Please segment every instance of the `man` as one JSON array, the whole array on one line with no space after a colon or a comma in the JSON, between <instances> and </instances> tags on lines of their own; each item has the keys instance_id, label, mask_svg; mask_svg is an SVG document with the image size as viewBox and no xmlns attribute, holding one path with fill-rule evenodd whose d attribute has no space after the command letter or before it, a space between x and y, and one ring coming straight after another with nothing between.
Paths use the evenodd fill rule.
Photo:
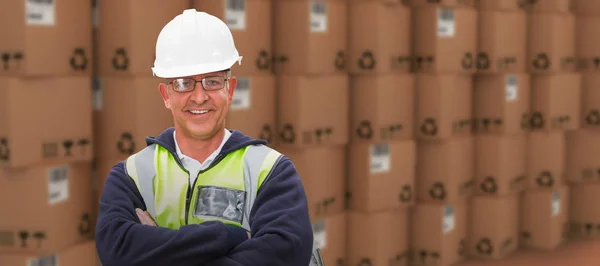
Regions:
<instances>
[{"instance_id":1,"label":"man","mask_svg":"<svg viewBox=\"0 0 600 266\"><path fill-rule=\"evenodd\" d=\"M252 139L238 131L230 131L223 128L236 83L236 78L231 76L230 66L241 60L228 27L216 17L194 10L185 10L163 28L157 39L154 75L166 80L157 86L167 108L171 110L175 125L154 138L147 138L147 147L112 168L106 181L100 203L100 211L96 229L97 252L104 266L150 266L154 265L181 266L307 266L311 260L313 233L309 218L306 196L302 184L294 166L290 160L267 146L265 141Z\"/></svg>"}]
</instances>

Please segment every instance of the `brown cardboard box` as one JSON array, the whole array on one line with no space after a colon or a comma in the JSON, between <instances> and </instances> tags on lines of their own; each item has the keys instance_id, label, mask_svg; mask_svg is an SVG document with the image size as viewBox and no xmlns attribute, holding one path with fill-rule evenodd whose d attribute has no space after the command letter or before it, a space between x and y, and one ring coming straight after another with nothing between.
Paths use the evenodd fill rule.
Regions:
<instances>
[{"instance_id":1,"label":"brown cardboard box","mask_svg":"<svg viewBox=\"0 0 600 266\"><path fill-rule=\"evenodd\" d=\"M528 28L529 42L528 41L529 72L534 73L545 73L572 72L576 70L575 49L575 16L571 14L537 13L529 14Z\"/></svg>"},{"instance_id":2,"label":"brown cardboard box","mask_svg":"<svg viewBox=\"0 0 600 266\"><path fill-rule=\"evenodd\" d=\"M575 184L570 187L570 208L569 206L570 237L577 239L583 239L587 238L600 239L600 210L598 207L598 202L600 198L600 184Z\"/></svg>"},{"instance_id":3,"label":"brown cardboard box","mask_svg":"<svg viewBox=\"0 0 600 266\"><path fill-rule=\"evenodd\" d=\"M468 198L472 195L474 182L474 140L470 137L463 138L454 138L442 141L420 142L417 148L417 176L416 180L417 198L417 202L453 203Z\"/></svg>"},{"instance_id":4,"label":"brown cardboard box","mask_svg":"<svg viewBox=\"0 0 600 266\"><path fill-rule=\"evenodd\" d=\"M564 132L545 132L533 132L528 134L527 147L527 169L528 183L527 187L538 189L552 189L560 187L565 183L565 169L566 157L565 136Z\"/></svg>"},{"instance_id":5,"label":"brown cardboard box","mask_svg":"<svg viewBox=\"0 0 600 266\"><path fill-rule=\"evenodd\" d=\"M42 255L17 253L13 254L4 254L0 255L0 265L12 266L39 265L82 266L101 266L96 250L95 241L91 240L86 242L55 251L51 254Z\"/></svg>"},{"instance_id":6,"label":"brown cardboard box","mask_svg":"<svg viewBox=\"0 0 600 266\"><path fill-rule=\"evenodd\" d=\"M407 7L398 1L394 3L377 1L363 1L349 4L349 25L348 60L349 58L348 71L353 74L367 73L410 72L411 54L410 42L412 31L411 9Z\"/></svg>"},{"instance_id":7,"label":"brown cardboard box","mask_svg":"<svg viewBox=\"0 0 600 266\"><path fill-rule=\"evenodd\" d=\"M416 138L422 140L443 139L460 136L469 136L472 132L472 79L470 75L434 74L416 74L417 111L416 118Z\"/></svg>"},{"instance_id":8,"label":"brown cardboard box","mask_svg":"<svg viewBox=\"0 0 600 266\"><path fill-rule=\"evenodd\" d=\"M520 218L521 236L520 245L526 248L541 249L552 250L563 244L566 239L568 231L569 195L569 187L565 186L560 186L552 190L529 190L524 193L521 201Z\"/></svg>"},{"instance_id":9,"label":"brown cardboard box","mask_svg":"<svg viewBox=\"0 0 600 266\"><path fill-rule=\"evenodd\" d=\"M478 134L519 134L527 131L529 127L530 92L531 88L531 79L528 74L523 73L519 74L507 74L475 75L473 81L473 99L474 131Z\"/></svg>"},{"instance_id":10,"label":"brown cardboard box","mask_svg":"<svg viewBox=\"0 0 600 266\"><path fill-rule=\"evenodd\" d=\"M573 8L575 13L578 17L589 16L596 16L600 15L600 3L596 0L571 0L573 4Z\"/></svg>"},{"instance_id":11,"label":"brown cardboard box","mask_svg":"<svg viewBox=\"0 0 600 266\"><path fill-rule=\"evenodd\" d=\"M483 73L496 73L517 72L519 73L527 71L527 13L520 11L509 12L499 11L479 11L478 22L478 47L479 51L476 58L476 67L478 72Z\"/></svg>"},{"instance_id":12,"label":"brown cardboard box","mask_svg":"<svg viewBox=\"0 0 600 266\"><path fill-rule=\"evenodd\" d=\"M226 121L226 128L239 130L253 138L267 140L269 145L274 144L275 140L274 136L276 117L275 107L276 105L276 84L275 76L271 75L264 75L242 76L236 75L237 79L237 83Z\"/></svg>"},{"instance_id":13,"label":"brown cardboard box","mask_svg":"<svg viewBox=\"0 0 600 266\"><path fill-rule=\"evenodd\" d=\"M588 129L579 129L581 130L569 131L566 132L566 180L571 183L588 182L600 182L600 132Z\"/></svg>"},{"instance_id":14,"label":"brown cardboard box","mask_svg":"<svg viewBox=\"0 0 600 266\"><path fill-rule=\"evenodd\" d=\"M579 16L576 19L576 35L575 33L576 41L576 55L578 62L578 68L580 71L591 72L597 72L600 68L600 49L598 46L600 31L600 17L594 16L591 17Z\"/></svg>"},{"instance_id":15,"label":"brown cardboard box","mask_svg":"<svg viewBox=\"0 0 600 266\"><path fill-rule=\"evenodd\" d=\"M145 0L99 0L98 5L97 42L99 66L98 73L103 76L126 75L142 75L151 77L155 56L155 46L158 35L164 26L176 16L182 13L186 9L190 7L190 0L151 1Z\"/></svg>"},{"instance_id":16,"label":"brown cardboard box","mask_svg":"<svg viewBox=\"0 0 600 266\"><path fill-rule=\"evenodd\" d=\"M326 218L313 224L314 240L314 248L320 248L322 254L324 265L346 265L346 245L348 236L347 225L348 221L346 212L342 212Z\"/></svg>"},{"instance_id":17,"label":"brown cardboard box","mask_svg":"<svg viewBox=\"0 0 600 266\"><path fill-rule=\"evenodd\" d=\"M574 130L580 127L581 103L581 85L582 77L580 73L561 73L563 74L543 75L536 75L532 76L531 87L531 104L530 129L535 130Z\"/></svg>"},{"instance_id":18,"label":"brown cardboard box","mask_svg":"<svg viewBox=\"0 0 600 266\"><path fill-rule=\"evenodd\" d=\"M404 0L406 1L413 7L422 8L420 7L425 7L431 5L439 6L452 7L465 7L469 8L471 7L475 7L478 0L433 0L435 1L429 0Z\"/></svg>"},{"instance_id":19,"label":"brown cardboard box","mask_svg":"<svg viewBox=\"0 0 600 266\"><path fill-rule=\"evenodd\" d=\"M536 1L530 1L530 3L523 5L524 9L529 12L538 13L553 13L562 14L566 13L568 14L574 11L575 7L573 2L577 0L544 0L540 1L538 0Z\"/></svg>"},{"instance_id":20,"label":"brown cardboard box","mask_svg":"<svg viewBox=\"0 0 600 266\"><path fill-rule=\"evenodd\" d=\"M416 166L416 141L394 141L394 142L363 144L351 144L349 148L349 177L348 186L351 197L349 199L349 209L359 211L369 212L395 209L408 206L412 206L415 202L414 196L415 192Z\"/></svg>"},{"instance_id":21,"label":"brown cardboard box","mask_svg":"<svg viewBox=\"0 0 600 266\"><path fill-rule=\"evenodd\" d=\"M243 59L241 65L236 64L231 68L236 75L246 75L267 74L272 71L272 65L271 32L272 28L271 15L271 6L272 0L245 0L241 1L221 0L193 0L193 7L200 11L206 12L219 18L224 21L228 25L234 39L236 47Z\"/></svg>"},{"instance_id":22,"label":"brown cardboard box","mask_svg":"<svg viewBox=\"0 0 600 266\"><path fill-rule=\"evenodd\" d=\"M349 140L349 105L350 101L349 92L348 76L344 74L317 76L279 76L277 104L278 118L278 144L299 147L330 145L345 145Z\"/></svg>"},{"instance_id":23,"label":"brown cardboard box","mask_svg":"<svg viewBox=\"0 0 600 266\"><path fill-rule=\"evenodd\" d=\"M423 203L418 203L411 211L412 218L411 223L411 246L413 250L413 265L418 266L447 266L452 265L465 259L465 246L467 234L468 210L468 204L464 201L451 204Z\"/></svg>"},{"instance_id":24,"label":"brown cardboard box","mask_svg":"<svg viewBox=\"0 0 600 266\"><path fill-rule=\"evenodd\" d=\"M382 265L409 266L409 233L410 217L407 209L396 209L387 211L366 213L362 212L348 212L349 221L348 228L348 240L347 253L348 263L344 265Z\"/></svg>"},{"instance_id":25,"label":"brown cardboard box","mask_svg":"<svg viewBox=\"0 0 600 266\"><path fill-rule=\"evenodd\" d=\"M93 153L92 130L91 81L89 77L64 77L30 78L25 79L8 77L0 78L0 167L24 167L38 164L75 162L91 160Z\"/></svg>"},{"instance_id":26,"label":"brown cardboard box","mask_svg":"<svg viewBox=\"0 0 600 266\"><path fill-rule=\"evenodd\" d=\"M351 77L350 85L351 103L352 108L350 109L352 126L351 139L352 143L365 142L396 141L397 140L411 140L415 138L414 126L415 106L415 96L416 90L414 74L392 73L390 74L356 75Z\"/></svg>"},{"instance_id":27,"label":"brown cardboard box","mask_svg":"<svg viewBox=\"0 0 600 266\"><path fill-rule=\"evenodd\" d=\"M160 79L150 76L146 77L104 77L99 79L99 84L96 90L101 102L96 107L98 111L96 125L98 131L94 140L97 148L97 158L124 158L146 147L145 137L150 136L156 136L169 127L173 127L173 120L172 113L165 106L162 98L158 90Z\"/></svg>"},{"instance_id":28,"label":"brown cardboard box","mask_svg":"<svg viewBox=\"0 0 600 266\"><path fill-rule=\"evenodd\" d=\"M413 67L416 72L438 73L470 74L475 72L476 68L477 32L477 10L468 8L430 7L415 8L412 13L415 18L414 24L413 54L416 58Z\"/></svg>"},{"instance_id":29,"label":"brown cardboard box","mask_svg":"<svg viewBox=\"0 0 600 266\"><path fill-rule=\"evenodd\" d=\"M596 73L587 73L582 75L582 86L581 84L582 95L581 100L582 98L581 106L582 104L581 123L583 128L596 128L600 127L600 74Z\"/></svg>"},{"instance_id":30,"label":"brown cardboard box","mask_svg":"<svg viewBox=\"0 0 600 266\"><path fill-rule=\"evenodd\" d=\"M0 11L0 35L3 39L0 43L0 75L39 76L77 75L82 76L90 75L93 63L92 52L92 23L89 1L73 0L62 0L60 1L25 1L3 1Z\"/></svg>"},{"instance_id":31,"label":"brown cardboard box","mask_svg":"<svg viewBox=\"0 0 600 266\"><path fill-rule=\"evenodd\" d=\"M506 196L474 196L471 200L469 213L470 214L467 245L468 254L475 258L490 259L501 259L511 254L518 248L519 232L519 193Z\"/></svg>"},{"instance_id":32,"label":"brown cardboard box","mask_svg":"<svg viewBox=\"0 0 600 266\"><path fill-rule=\"evenodd\" d=\"M476 183L475 195L489 195L502 196L520 192L526 187L526 158L527 138L525 134L519 134L515 135L506 135L502 136L486 135L476 136L475 141L476 150L475 155L475 171Z\"/></svg>"},{"instance_id":33,"label":"brown cardboard box","mask_svg":"<svg viewBox=\"0 0 600 266\"><path fill-rule=\"evenodd\" d=\"M42 254L59 251L92 238L95 221L93 221L93 198L92 194L91 165L90 161L65 165L49 165L9 171L0 172L0 188L7 188L0 195L0 213L10 214L0 221L0 252L31 252L35 254ZM20 204L13 204L18 200Z\"/></svg>"},{"instance_id":34,"label":"brown cardboard box","mask_svg":"<svg viewBox=\"0 0 600 266\"><path fill-rule=\"evenodd\" d=\"M273 0L274 46L275 63L274 67L275 73L300 75L307 74L324 74L341 73L345 71L346 65L347 29L348 25L347 18L347 2L342 0L320 0L316 1L296 0L281 1Z\"/></svg>"},{"instance_id":35,"label":"brown cardboard box","mask_svg":"<svg viewBox=\"0 0 600 266\"><path fill-rule=\"evenodd\" d=\"M308 200L310 216L312 221L317 221L345 211L346 200L345 198L346 190L347 169L346 156L347 152L345 146L336 146L334 147L317 147L302 149L283 147L277 150L292 160L302 181Z\"/></svg>"},{"instance_id":36,"label":"brown cardboard box","mask_svg":"<svg viewBox=\"0 0 600 266\"><path fill-rule=\"evenodd\" d=\"M510 12L521 11L525 4L523 0L475 0L475 4L480 11L506 11Z\"/></svg>"}]
</instances>

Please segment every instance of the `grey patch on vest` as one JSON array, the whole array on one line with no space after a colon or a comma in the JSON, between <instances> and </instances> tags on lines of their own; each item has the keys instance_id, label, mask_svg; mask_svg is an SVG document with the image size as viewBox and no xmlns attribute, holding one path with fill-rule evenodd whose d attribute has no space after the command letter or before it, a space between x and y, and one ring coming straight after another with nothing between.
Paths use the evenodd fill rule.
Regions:
<instances>
[{"instance_id":1,"label":"grey patch on vest","mask_svg":"<svg viewBox=\"0 0 600 266\"><path fill-rule=\"evenodd\" d=\"M246 200L246 191L213 186L207 186L205 187L199 187L198 194L194 216L201 218L218 218L239 223L241 224L243 219Z\"/></svg>"}]
</instances>

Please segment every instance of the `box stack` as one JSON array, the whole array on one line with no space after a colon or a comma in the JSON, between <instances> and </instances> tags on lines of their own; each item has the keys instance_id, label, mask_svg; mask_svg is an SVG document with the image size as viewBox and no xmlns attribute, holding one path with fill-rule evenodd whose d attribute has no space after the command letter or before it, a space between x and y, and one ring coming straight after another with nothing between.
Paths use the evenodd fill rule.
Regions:
<instances>
[{"instance_id":1,"label":"box stack","mask_svg":"<svg viewBox=\"0 0 600 266\"><path fill-rule=\"evenodd\" d=\"M235 88L233 98L226 121L226 128L238 130L254 138L268 140L270 147L275 145L274 133L276 116L275 110L276 104L275 77L272 71L272 48L271 0L194 0L193 8L216 16L227 23L231 31L239 53L243 58L241 65L235 65L232 69L232 73L237 79L237 84Z\"/></svg>"},{"instance_id":2,"label":"box stack","mask_svg":"<svg viewBox=\"0 0 600 266\"><path fill-rule=\"evenodd\" d=\"M322 249L325 265L335 265L345 259L346 227L345 205L346 163L346 147L349 136L349 87L345 61L347 45L347 4L345 0L278 0L273 2L273 27L274 71L277 76L277 144L279 151L292 159L302 180L308 199L310 215L314 224L315 246Z\"/></svg>"},{"instance_id":3,"label":"box stack","mask_svg":"<svg viewBox=\"0 0 600 266\"><path fill-rule=\"evenodd\" d=\"M529 102L530 98L530 78L527 72L527 13L514 1L483 0L478 3L478 51L476 59L477 72L474 77L473 98L473 106L475 141L475 169L474 196L471 201L469 210L468 251L470 257L482 259L500 259L512 253L518 248L519 230L519 196L526 186L526 157Z\"/></svg>"},{"instance_id":4,"label":"box stack","mask_svg":"<svg viewBox=\"0 0 600 266\"><path fill-rule=\"evenodd\" d=\"M528 70L531 75L530 108L527 126L529 130L527 142L526 165L527 187L520 200L520 246L535 249L553 249L562 244L566 238L569 200L569 190L565 183L565 157L566 151L565 132L577 129L579 125L581 88L581 75L576 73L575 46L575 19L568 0L553 0L549 1L540 1L523 6L528 14Z\"/></svg>"},{"instance_id":5,"label":"box stack","mask_svg":"<svg viewBox=\"0 0 600 266\"><path fill-rule=\"evenodd\" d=\"M351 75L350 95L351 109L350 114L351 128L348 167L349 174L348 187L348 232L347 253L349 265L408 265L409 253L409 209L415 202L416 143L414 137L415 88L414 76L410 71L411 9L398 1L376 0L350 0L348 8L349 19L348 70Z\"/></svg>"},{"instance_id":6,"label":"box stack","mask_svg":"<svg viewBox=\"0 0 600 266\"><path fill-rule=\"evenodd\" d=\"M154 1L132 0L102 0L97 3L97 18L94 22L98 65L97 74L94 84L94 126L96 150L95 155L95 172L97 176L98 190L97 197L101 196L103 184L111 169L116 163L125 159L130 155L146 147L145 137L157 135L168 127L173 126L173 120L170 111L164 107L163 100L157 86L161 80L153 76L151 69L154 63L156 38L165 24L190 6L189 0Z\"/></svg>"},{"instance_id":7,"label":"box stack","mask_svg":"<svg viewBox=\"0 0 600 266\"><path fill-rule=\"evenodd\" d=\"M582 75L582 91L580 115L581 129L568 132L566 136L566 178L570 188L571 194L569 214L570 230L570 236L575 239L600 238L600 212L596 204L600 198L600 101L600 41L597 36L600 31L600 2L591 0L578 0L575 7L576 23L576 48L579 70Z\"/></svg>"},{"instance_id":8,"label":"box stack","mask_svg":"<svg viewBox=\"0 0 600 266\"><path fill-rule=\"evenodd\" d=\"M0 265L37 265L49 263L65 265L70 261L77 265L96 260L93 236L94 216L91 173L93 148L92 133L91 81L92 65L91 15L89 2L77 0L57 1L3 1L0 13L0 73L0 211Z\"/></svg>"},{"instance_id":9,"label":"box stack","mask_svg":"<svg viewBox=\"0 0 600 266\"><path fill-rule=\"evenodd\" d=\"M413 50L414 60L413 68L416 73L416 138L418 142L417 150L416 191L417 203L412 212L412 244L414 265L433 265L444 266L451 265L464 259L466 255L466 248L468 209L468 199L472 195L474 151L471 125L472 121L472 76L476 71L477 19L477 11L474 7L472 1L462 1L446 0L435 3L423 0L412 0L413 12Z\"/></svg>"}]
</instances>

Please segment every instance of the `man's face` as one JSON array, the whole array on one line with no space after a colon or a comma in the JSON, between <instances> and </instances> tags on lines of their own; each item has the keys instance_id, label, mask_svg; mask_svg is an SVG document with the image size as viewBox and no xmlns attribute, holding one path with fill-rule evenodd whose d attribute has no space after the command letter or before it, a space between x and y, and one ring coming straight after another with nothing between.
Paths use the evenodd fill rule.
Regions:
<instances>
[{"instance_id":1,"label":"man's face","mask_svg":"<svg viewBox=\"0 0 600 266\"><path fill-rule=\"evenodd\" d=\"M225 120L232 98L236 84L236 79L233 77L225 81L224 89L207 91L203 89L201 80L204 78L217 77L227 78L227 72L223 71L181 78L191 78L197 81L193 91L185 92L179 92L174 90L174 81L178 78L173 78L167 79L167 83L160 83L159 90L164 101L166 108L170 109L173 115L176 129L188 136L198 139L209 139L225 127ZM216 84L213 82L206 85Z\"/></svg>"}]
</instances>

